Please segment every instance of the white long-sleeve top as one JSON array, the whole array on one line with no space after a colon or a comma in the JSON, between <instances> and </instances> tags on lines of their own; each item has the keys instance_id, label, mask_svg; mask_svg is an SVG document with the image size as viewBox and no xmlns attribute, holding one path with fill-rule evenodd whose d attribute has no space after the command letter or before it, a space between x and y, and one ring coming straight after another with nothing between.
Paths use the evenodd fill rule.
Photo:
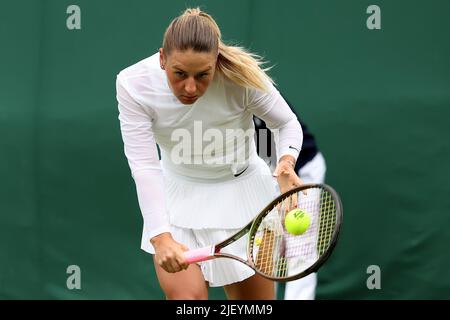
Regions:
<instances>
[{"instance_id":1,"label":"white long-sleeve top","mask_svg":"<svg viewBox=\"0 0 450 320\"><path fill-rule=\"evenodd\" d=\"M275 87L268 82L269 93L253 88L246 88L235 84L217 73L204 95L191 105L183 105L173 94L168 84L166 73L160 67L157 53L121 71L117 77L116 85L120 125L125 154L135 182L139 204L144 220L144 228L149 240L156 235L169 231L169 221L165 204L164 171L181 176L213 181L226 180L246 168L246 163L257 153L252 133L254 129L253 114L265 121L268 128L274 132L278 158L284 155L292 155L296 160L302 147L303 135L301 127L296 117ZM161 158L160 163L156 144L160 146Z\"/></svg>"}]
</instances>

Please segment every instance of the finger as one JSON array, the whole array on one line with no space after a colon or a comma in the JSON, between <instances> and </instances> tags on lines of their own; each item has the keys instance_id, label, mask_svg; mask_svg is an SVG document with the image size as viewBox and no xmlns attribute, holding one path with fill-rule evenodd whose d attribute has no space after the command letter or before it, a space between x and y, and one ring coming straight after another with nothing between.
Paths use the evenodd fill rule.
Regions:
<instances>
[{"instance_id":1,"label":"finger","mask_svg":"<svg viewBox=\"0 0 450 320\"><path fill-rule=\"evenodd\" d=\"M166 272L171 273L173 273L173 270L170 265L171 264L163 263L160 265Z\"/></svg>"},{"instance_id":2,"label":"finger","mask_svg":"<svg viewBox=\"0 0 450 320\"><path fill-rule=\"evenodd\" d=\"M290 195L286 200L286 212L288 212L292 210L292 195Z\"/></svg>"},{"instance_id":3,"label":"finger","mask_svg":"<svg viewBox=\"0 0 450 320\"><path fill-rule=\"evenodd\" d=\"M185 259L184 254L180 255L177 261L178 264L182 270L186 270L189 266L189 264Z\"/></svg>"},{"instance_id":4,"label":"finger","mask_svg":"<svg viewBox=\"0 0 450 320\"><path fill-rule=\"evenodd\" d=\"M298 207L298 194L297 192L293 194L292 197L292 209L294 209Z\"/></svg>"},{"instance_id":5,"label":"finger","mask_svg":"<svg viewBox=\"0 0 450 320\"><path fill-rule=\"evenodd\" d=\"M189 267L189 263L186 262L184 252L188 251L190 249L185 246L181 244L180 245L181 250L177 252L176 256L174 260L176 269L177 270L176 272L180 271L185 270Z\"/></svg>"},{"instance_id":6,"label":"finger","mask_svg":"<svg viewBox=\"0 0 450 320\"><path fill-rule=\"evenodd\" d=\"M307 196L308 192L306 188L302 190L302 194L306 196ZM301 185L299 186L303 185L303 182L300 180Z\"/></svg>"},{"instance_id":7,"label":"finger","mask_svg":"<svg viewBox=\"0 0 450 320\"><path fill-rule=\"evenodd\" d=\"M178 255L174 256L171 262L174 272L178 272L183 270L186 263L185 264L184 258L184 254L182 253L180 254L176 254Z\"/></svg>"},{"instance_id":8,"label":"finger","mask_svg":"<svg viewBox=\"0 0 450 320\"><path fill-rule=\"evenodd\" d=\"M182 244L180 244L180 247L182 251L182 253L178 255L178 262L182 269L186 270L189 266L189 263L186 262L184 252L191 250L186 246Z\"/></svg>"},{"instance_id":9,"label":"finger","mask_svg":"<svg viewBox=\"0 0 450 320\"><path fill-rule=\"evenodd\" d=\"M289 171L284 168L277 166L277 167L273 173L272 175L273 177L277 177L281 175L288 174L289 174Z\"/></svg>"},{"instance_id":10,"label":"finger","mask_svg":"<svg viewBox=\"0 0 450 320\"><path fill-rule=\"evenodd\" d=\"M272 175L274 177L278 177L279 175L279 170L277 169L276 168Z\"/></svg>"},{"instance_id":11,"label":"finger","mask_svg":"<svg viewBox=\"0 0 450 320\"><path fill-rule=\"evenodd\" d=\"M183 260L184 261L180 261L179 264L182 270L184 270L188 269L189 265L189 263L188 263Z\"/></svg>"},{"instance_id":12,"label":"finger","mask_svg":"<svg viewBox=\"0 0 450 320\"><path fill-rule=\"evenodd\" d=\"M169 273L173 273L173 270L169 260L165 259L161 259L160 264L159 264L165 271Z\"/></svg>"},{"instance_id":13,"label":"finger","mask_svg":"<svg viewBox=\"0 0 450 320\"><path fill-rule=\"evenodd\" d=\"M298 177L298 182L297 180L298 187L302 186L304 183L301 178ZM303 189L305 190L302 190L302 194L306 196L308 192L307 193L307 189Z\"/></svg>"},{"instance_id":14,"label":"finger","mask_svg":"<svg viewBox=\"0 0 450 320\"><path fill-rule=\"evenodd\" d=\"M163 259L162 260L162 265L163 269L170 273L174 273L180 271L181 269L181 268L178 263L175 255L170 254Z\"/></svg>"},{"instance_id":15,"label":"finger","mask_svg":"<svg viewBox=\"0 0 450 320\"><path fill-rule=\"evenodd\" d=\"M279 167L277 166L272 174L273 177L278 177L279 175Z\"/></svg>"}]
</instances>

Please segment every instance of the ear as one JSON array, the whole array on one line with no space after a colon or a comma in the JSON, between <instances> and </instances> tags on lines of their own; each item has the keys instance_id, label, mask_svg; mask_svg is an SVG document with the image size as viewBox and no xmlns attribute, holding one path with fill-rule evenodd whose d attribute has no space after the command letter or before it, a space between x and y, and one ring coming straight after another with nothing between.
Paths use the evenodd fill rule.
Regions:
<instances>
[{"instance_id":1,"label":"ear","mask_svg":"<svg viewBox=\"0 0 450 320\"><path fill-rule=\"evenodd\" d=\"M164 52L163 48L160 48L159 51L160 57L159 55L160 61L160 65L162 70L163 69L164 71L165 61L164 56Z\"/></svg>"}]
</instances>

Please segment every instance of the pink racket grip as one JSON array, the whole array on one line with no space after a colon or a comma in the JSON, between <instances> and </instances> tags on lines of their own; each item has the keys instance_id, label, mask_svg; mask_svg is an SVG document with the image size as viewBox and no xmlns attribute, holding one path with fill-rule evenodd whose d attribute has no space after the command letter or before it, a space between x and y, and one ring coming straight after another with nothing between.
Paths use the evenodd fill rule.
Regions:
<instances>
[{"instance_id":1,"label":"pink racket grip","mask_svg":"<svg viewBox=\"0 0 450 320\"><path fill-rule=\"evenodd\" d=\"M185 261L190 264L193 263L204 261L211 259L214 257L214 246L209 246L207 247L191 250L184 252Z\"/></svg>"}]
</instances>

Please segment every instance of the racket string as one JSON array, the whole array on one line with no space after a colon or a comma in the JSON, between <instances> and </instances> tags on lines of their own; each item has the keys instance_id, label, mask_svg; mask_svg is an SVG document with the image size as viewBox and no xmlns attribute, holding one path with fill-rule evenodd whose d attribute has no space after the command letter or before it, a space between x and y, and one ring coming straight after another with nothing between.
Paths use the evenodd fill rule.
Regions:
<instances>
[{"instance_id":1,"label":"racket string","mask_svg":"<svg viewBox=\"0 0 450 320\"><path fill-rule=\"evenodd\" d=\"M336 207L333 198L329 192L320 188L312 188L308 190L308 195L305 195L300 192L290 196L277 203L266 215L261 221L255 234L255 239L252 251L254 264L260 272L273 278L285 278L301 273L317 261L320 256L327 250L332 240L336 222ZM305 233L301 235L295 236L286 232L284 225L284 219L287 213L286 203L291 209L293 198L297 203L298 208L307 212L310 217L310 223L309 227Z\"/></svg>"}]
</instances>

